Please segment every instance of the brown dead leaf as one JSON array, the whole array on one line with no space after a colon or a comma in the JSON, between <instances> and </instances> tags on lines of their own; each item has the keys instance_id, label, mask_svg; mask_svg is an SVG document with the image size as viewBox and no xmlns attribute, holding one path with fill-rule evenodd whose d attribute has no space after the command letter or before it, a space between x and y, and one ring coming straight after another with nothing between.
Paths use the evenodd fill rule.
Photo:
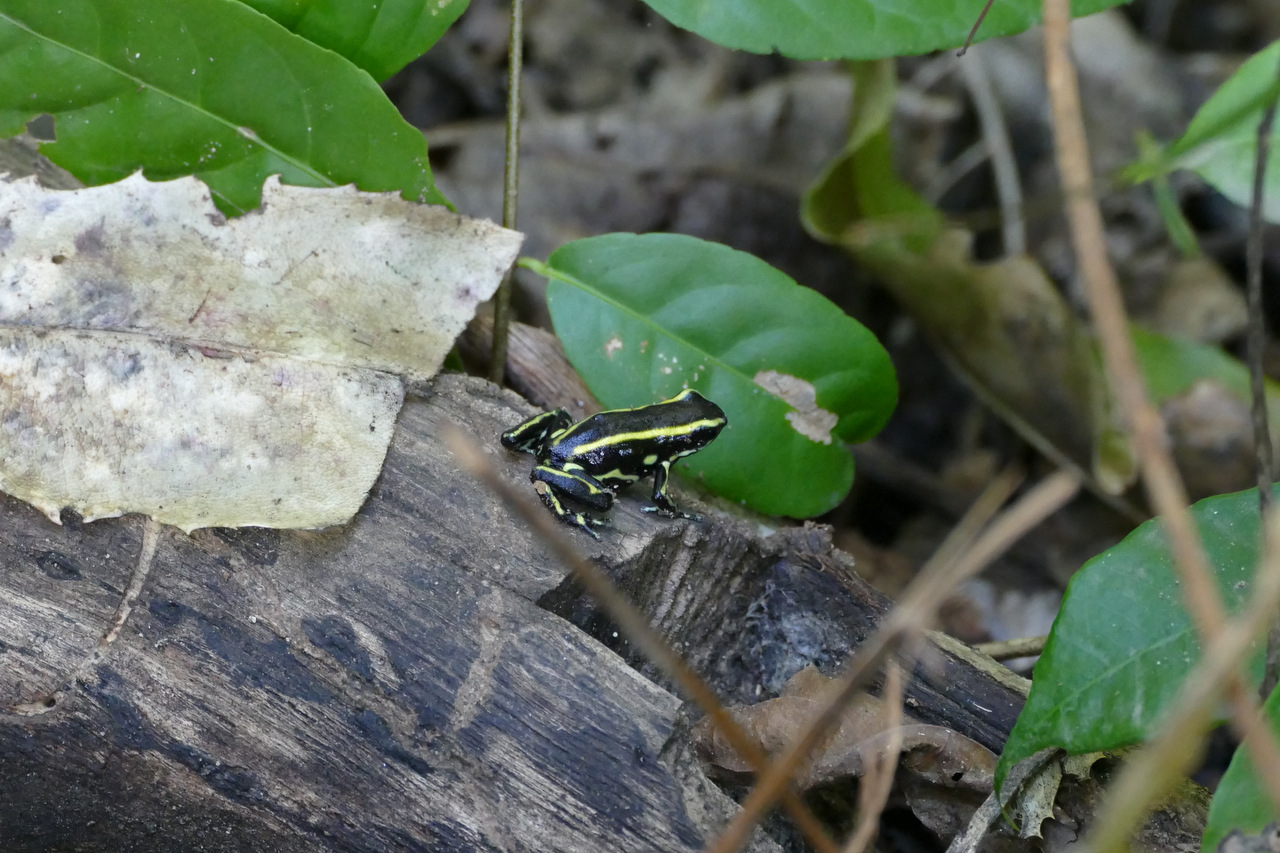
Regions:
<instances>
[{"instance_id":1,"label":"brown dead leaf","mask_svg":"<svg viewBox=\"0 0 1280 853\"><path fill-rule=\"evenodd\" d=\"M323 191L266 182L261 210L227 222L217 211L204 185L193 179L154 184L137 175L115 185L63 192L42 189L33 179L0 182L0 489L38 507L55 521L66 506L90 519L140 512L187 530L210 526L320 527L346 521L357 511L380 469L404 392L402 380L431 377L479 302L489 297L519 249L519 234L442 210L348 187Z\"/></svg>"},{"instance_id":2,"label":"brown dead leaf","mask_svg":"<svg viewBox=\"0 0 1280 853\"><path fill-rule=\"evenodd\" d=\"M803 790L849 777L861 777L870 763L883 753L900 733L902 746L901 768L920 781L930 785L986 792L991 790L996 757L985 747L949 728L921 723L908 717L896 734L886 729L886 707L876 698L865 694L844 710L838 727L795 778L795 784ZM825 709L834 683L811 666L794 675L778 698L730 710L735 720L767 754L777 755ZM731 772L749 772L752 768L712 726L709 720L702 720L694 729L694 741L708 762Z\"/></svg>"}]
</instances>

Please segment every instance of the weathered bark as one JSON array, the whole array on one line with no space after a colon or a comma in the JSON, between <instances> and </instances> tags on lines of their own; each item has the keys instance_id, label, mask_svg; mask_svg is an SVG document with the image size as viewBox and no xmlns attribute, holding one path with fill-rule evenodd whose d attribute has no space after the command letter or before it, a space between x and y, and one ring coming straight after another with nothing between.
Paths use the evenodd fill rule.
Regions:
<instances>
[{"instance_id":1,"label":"weathered bark","mask_svg":"<svg viewBox=\"0 0 1280 853\"><path fill-rule=\"evenodd\" d=\"M137 518L57 527L26 506L6 498L0 607L1 703L12 712L0 717L0 841L1 849L276 850L684 850L700 848L731 808L690 763L678 738L681 702L552 612L576 613L614 646L612 631L581 601L548 550L488 492L458 469L440 437L445 424L461 425L482 442L510 478L524 480L528 461L496 449L495 433L521 417L514 398L477 380L447 377L406 407L381 480L355 522L322 532L235 531L165 532L140 600L118 640L91 659L126 586L142 540ZM837 663L871 630L887 603L862 585L816 530L796 530L758 541L742 522L675 522L643 515L624 499L595 553L706 674L738 701L771 692L804 661ZM997 744L1017 708L1011 693L987 704L1000 713L966 728ZM917 702L964 720L963 707L922 686ZM53 708L41 703L65 686Z\"/></svg>"}]
</instances>

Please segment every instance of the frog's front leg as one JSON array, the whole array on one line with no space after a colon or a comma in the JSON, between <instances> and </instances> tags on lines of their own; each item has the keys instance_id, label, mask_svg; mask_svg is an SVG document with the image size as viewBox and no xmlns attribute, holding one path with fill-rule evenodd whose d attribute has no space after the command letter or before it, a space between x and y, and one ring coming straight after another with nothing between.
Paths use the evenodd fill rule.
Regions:
<instances>
[{"instance_id":1,"label":"frog's front leg","mask_svg":"<svg viewBox=\"0 0 1280 853\"><path fill-rule=\"evenodd\" d=\"M652 498L654 506L646 506L641 509L646 512L655 512L670 517L676 517L697 520L701 516L680 511L670 498L667 491L671 462L663 461L654 470L654 488Z\"/></svg>"},{"instance_id":2,"label":"frog's front leg","mask_svg":"<svg viewBox=\"0 0 1280 853\"><path fill-rule=\"evenodd\" d=\"M543 503L562 521L585 530L594 538L600 538L591 527L603 525L603 521L581 512L571 510L564 505L563 498L569 498L600 512L608 512L614 500L613 492L576 466L571 470L559 469L540 464L533 469L530 480L537 484L543 484L538 490Z\"/></svg>"}]
</instances>

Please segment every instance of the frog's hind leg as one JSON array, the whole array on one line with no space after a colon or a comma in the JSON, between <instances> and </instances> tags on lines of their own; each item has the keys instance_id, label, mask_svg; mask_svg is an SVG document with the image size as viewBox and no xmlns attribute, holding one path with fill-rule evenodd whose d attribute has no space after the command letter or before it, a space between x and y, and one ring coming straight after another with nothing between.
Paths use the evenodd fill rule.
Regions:
<instances>
[{"instance_id":1,"label":"frog's hind leg","mask_svg":"<svg viewBox=\"0 0 1280 853\"><path fill-rule=\"evenodd\" d=\"M572 510L565 506L563 498L569 498L597 511L606 512L611 508L614 498L613 492L588 475L560 470L546 466L536 466L530 475L544 504L559 518L566 523L583 529L594 538L600 539L592 527L604 525L604 521L579 511Z\"/></svg>"},{"instance_id":2,"label":"frog's hind leg","mask_svg":"<svg viewBox=\"0 0 1280 853\"><path fill-rule=\"evenodd\" d=\"M572 417L563 409L556 410L539 414L504 432L500 440L504 447L516 451L536 454L558 433L568 428L573 422Z\"/></svg>"}]
</instances>

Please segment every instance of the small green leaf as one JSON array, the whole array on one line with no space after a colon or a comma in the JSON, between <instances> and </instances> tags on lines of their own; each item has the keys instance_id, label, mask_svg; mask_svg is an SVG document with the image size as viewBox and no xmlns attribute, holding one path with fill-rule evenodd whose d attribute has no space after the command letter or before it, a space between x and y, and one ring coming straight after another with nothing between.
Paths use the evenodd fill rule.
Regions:
<instances>
[{"instance_id":1,"label":"small green leaf","mask_svg":"<svg viewBox=\"0 0 1280 853\"><path fill-rule=\"evenodd\" d=\"M0 0L0 135L16 135L32 118L48 112L56 118L57 142L42 145L44 154L92 186L117 181L140 169L153 181L193 174L208 184L223 211L233 212L256 208L265 177L279 172L286 183L313 186L355 185L366 191L399 191L412 200L447 203L433 184L423 135L403 120L372 78L340 57L293 34L261 14L234 0L93 0L59 3L42 0Z\"/></svg>"},{"instance_id":2,"label":"small green leaf","mask_svg":"<svg viewBox=\"0 0 1280 853\"><path fill-rule=\"evenodd\" d=\"M1117 748L1145 740L1176 699L1182 683L1201 655L1199 641L1186 609L1160 519L1146 521L1120 543L1087 563L1072 580L1040 661L1036 665L1030 695L1001 757L997 778L1002 781L1009 768L1042 748L1061 747L1074 755ZM1200 500L1191 510L1210 558L1214 575L1230 611L1236 611L1248 598L1259 555L1260 531L1257 489ZM1261 678L1262 659L1256 655L1249 668L1250 678Z\"/></svg>"},{"instance_id":3,"label":"small green leaf","mask_svg":"<svg viewBox=\"0 0 1280 853\"><path fill-rule=\"evenodd\" d=\"M1257 147L1257 133L1263 111L1280 96L1280 40L1246 61L1198 111L1183 136L1168 149L1165 164L1144 161L1142 170L1134 173L1139 177L1147 176L1156 168L1182 167L1194 170L1226 197L1244 208L1251 205ZM1280 147L1273 143L1266 172L1264 216L1269 222L1280 223Z\"/></svg>"},{"instance_id":4,"label":"small green leaf","mask_svg":"<svg viewBox=\"0 0 1280 853\"><path fill-rule=\"evenodd\" d=\"M551 279L547 297L554 324L571 361L600 401L610 408L640 406L665 398L691 386L724 408L730 424L713 445L687 460L685 470L703 479L715 492L770 514L804 517L820 514L839 504L852 484L853 462L843 443L867 440L883 426L896 403L897 381L887 353L870 332L823 297L751 255L686 236L614 234L571 242L554 252L546 265L526 260L521 263Z\"/></svg>"},{"instance_id":5,"label":"small green leaf","mask_svg":"<svg viewBox=\"0 0 1280 853\"><path fill-rule=\"evenodd\" d=\"M1250 377L1246 365L1218 347L1189 340L1166 336L1134 326L1130 330L1152 400L1158 404L1186 393L1200 380L1213 380L1247 404L1251 401ZM1265 383L1269 418L1273 425L1280 425L1280 385L1268 378Z\"/></svg>"},{"instance_id":6,"label":"small green leaf","mask_svg":"<svg viewBox=\"0 0 1280 853\"><path fill-rule=\"evenodd\" d=\"M1232 830L1239 830L1246 835L1256 835L1277 818L1274 805L1256 772L1251 752L1247 743L1236 751L1226 772L1221 779L1209 810L1208 821L1201 849L1205 853L1213 853ZM1274 691L1265 703L1263 711L1273 733L1280 734L1280 691ZM1251 849L1274 849L1269 846Z\"/></svg>"},{"instance_id":7,"label":"small green leaf","mask_svg":"<svg viewBox=\"0 0 1280 853\"><path fill-rule=\"evenodd\" d=\"M245 4L270 17L282 26L316 44L341 55L370 74L375 80L383 81L426 52L458 18L468 5L468 0L314 0L305 3L300 0L240 0Z\"/></svg>"},{"instance_id":8,"label":"small green leaf","mask_svg":"<svg viewBox=\"0 0 1280 853\"><path fill-rule=\"evenodd\" d=\"M797 59L867 59L920 54L961 46L978 19L986 0L966 0L956 3L926 3L915 0L701 0L645 0L656 11L675 24L723 46L764 54L776 52ZM1041 20L1041 0L1008 0L994 4L978 32L977 41L1024 31ZM1082 16L1121 4L1125 0L1076 0L1072 5L1073 16Z\"/></svg>"}]
</instances>

